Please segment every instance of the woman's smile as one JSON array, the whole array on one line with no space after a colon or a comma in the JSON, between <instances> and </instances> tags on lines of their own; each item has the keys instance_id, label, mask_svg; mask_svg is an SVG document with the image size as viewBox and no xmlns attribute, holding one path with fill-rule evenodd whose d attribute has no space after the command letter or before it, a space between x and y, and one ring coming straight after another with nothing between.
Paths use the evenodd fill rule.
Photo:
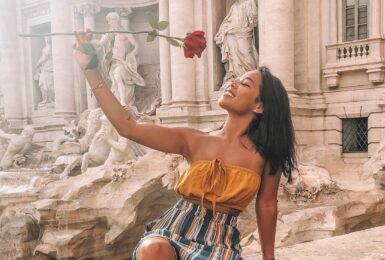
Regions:
<instances>
[{"instance_id":1,"label":"woman's smile","mask_svg":"<svg viewBox=\"0 0 385 260\"><path fill-rule=\"evenodd\" d=\"M223 94L224 96L228 96L234 98L235 96L230 90L226 90Z\"/></svg>"}]
</instances>

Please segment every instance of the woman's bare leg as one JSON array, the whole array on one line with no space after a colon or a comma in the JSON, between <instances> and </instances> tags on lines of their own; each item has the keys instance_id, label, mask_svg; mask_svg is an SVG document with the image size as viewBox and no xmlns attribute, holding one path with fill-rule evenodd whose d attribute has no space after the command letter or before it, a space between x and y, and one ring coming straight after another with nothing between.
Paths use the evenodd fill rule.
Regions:
<instances>
[{"instance_id":1,"label":"woman's bare leg","mask_svg":"<svg viewBox=\"0 0 385 260\"><path fill-rule=\"evenodd\" d=\"M175 250L167 239L159 237L152 237L144 240L140 245L137 250L137 256L138 260L176 260L175 257Z\"/></svg>"}]
</instances>

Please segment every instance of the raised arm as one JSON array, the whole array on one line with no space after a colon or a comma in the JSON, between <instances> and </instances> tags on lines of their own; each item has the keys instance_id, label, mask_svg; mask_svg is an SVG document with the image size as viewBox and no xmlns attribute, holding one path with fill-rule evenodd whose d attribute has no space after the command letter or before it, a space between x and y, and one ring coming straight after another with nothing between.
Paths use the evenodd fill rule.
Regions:
<instances>
[{"instance_id":1,"label":"raised arm","mask_svg":"<svg viewBox=\"0 0 385 260\"><path fill-rule=\"evenodd\" d=\"M259 235L260 239L261 247L263 255L263 260L269 260L274 259L274 246L276 230L277 214L277 198L279 183L280 183L281 171L279 171L273 176L269 175L270 169L269 163L267 164L261 178L261 185L257 197L255 205Z\"/></svg>"},{"instance_id":2,"label":"raised arm","mask_svg":"<svg viewBox=\"0 0 385 260\"><path fill-rule=\"evenodd\" d=\"M13 134L8 134L4 132L4 131L0 129L0 138L5 139L13 139L11 138L15 135Z\"/></svg>"},{"instance_id":3,"label":"raised arm","mask_svg":"<svg viewBox=\"0 0 385 260\"><path fill-rule=\"evenodd\" d=\"M190 146L202 132L193 129L180 127L171 128L145 123L137 123L122 106L106 85L101 75L97 69L86 69L90 61L91 57L81 52L76 48L81 44L85 44L89 42L90 38L89 36L79 35L77 38L77 45L74 50L74 56L80 67L85 71L85 75L94 94L100 106L107 117L120 135L146 146L164 152L180 154L189 159L190 155Z\"/></svg>"}]
</instances>

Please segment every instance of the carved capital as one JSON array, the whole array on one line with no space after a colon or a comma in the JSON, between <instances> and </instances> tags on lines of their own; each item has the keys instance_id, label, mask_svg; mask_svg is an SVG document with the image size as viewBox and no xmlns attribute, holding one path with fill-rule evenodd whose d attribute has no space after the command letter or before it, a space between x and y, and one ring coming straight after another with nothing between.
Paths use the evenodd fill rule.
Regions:
<instances>
[{"instance_id":1,"label":"carved capital","mask_svg":"<svg viewBox=\"0 0 385 260\"><path fill-rule=\"evenodd\" d=\"M83 4L75 6L75 12L82 14L84 16L89 15L93 16L100 12L100 7L94 4L92 4L86 3L88 4Z\"/></svg>"}]
</instances>

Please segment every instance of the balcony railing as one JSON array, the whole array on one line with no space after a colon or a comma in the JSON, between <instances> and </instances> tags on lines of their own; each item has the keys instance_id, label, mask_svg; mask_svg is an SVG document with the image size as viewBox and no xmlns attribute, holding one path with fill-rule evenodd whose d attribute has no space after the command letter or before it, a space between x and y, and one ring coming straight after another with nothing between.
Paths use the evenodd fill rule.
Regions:
<instances>
[{"instance_id":1,"label":"balcony railing","mask_svg":"<svg viewBox=\"0 0 385 260\"><path fill-rule=\"evenodd\" d=\"M337 58L338 60L345 59L350 58L348 59L362 57L365 55L366 58L369 54L370 47L369 44L357 44L359 45L350 46L338 47L337 52Z\"/></svg>"},{"instance_id":2,"label":"balcony railing","mask_svg":"<svg viewBox=\"0 0 385 260\"><path fill-rule=\"evenodd\" d=\"M329 87L338 87L338 83L340 75L345 72L359 70L363 70L368 73L370 81L375 84L384 82L385 62L385 38L374 38L372 39L367 39L341 43L326 45L326 52L327 60L324 69L324 77L326 78L326 82Z\"/></svg>"}]
</instances>

